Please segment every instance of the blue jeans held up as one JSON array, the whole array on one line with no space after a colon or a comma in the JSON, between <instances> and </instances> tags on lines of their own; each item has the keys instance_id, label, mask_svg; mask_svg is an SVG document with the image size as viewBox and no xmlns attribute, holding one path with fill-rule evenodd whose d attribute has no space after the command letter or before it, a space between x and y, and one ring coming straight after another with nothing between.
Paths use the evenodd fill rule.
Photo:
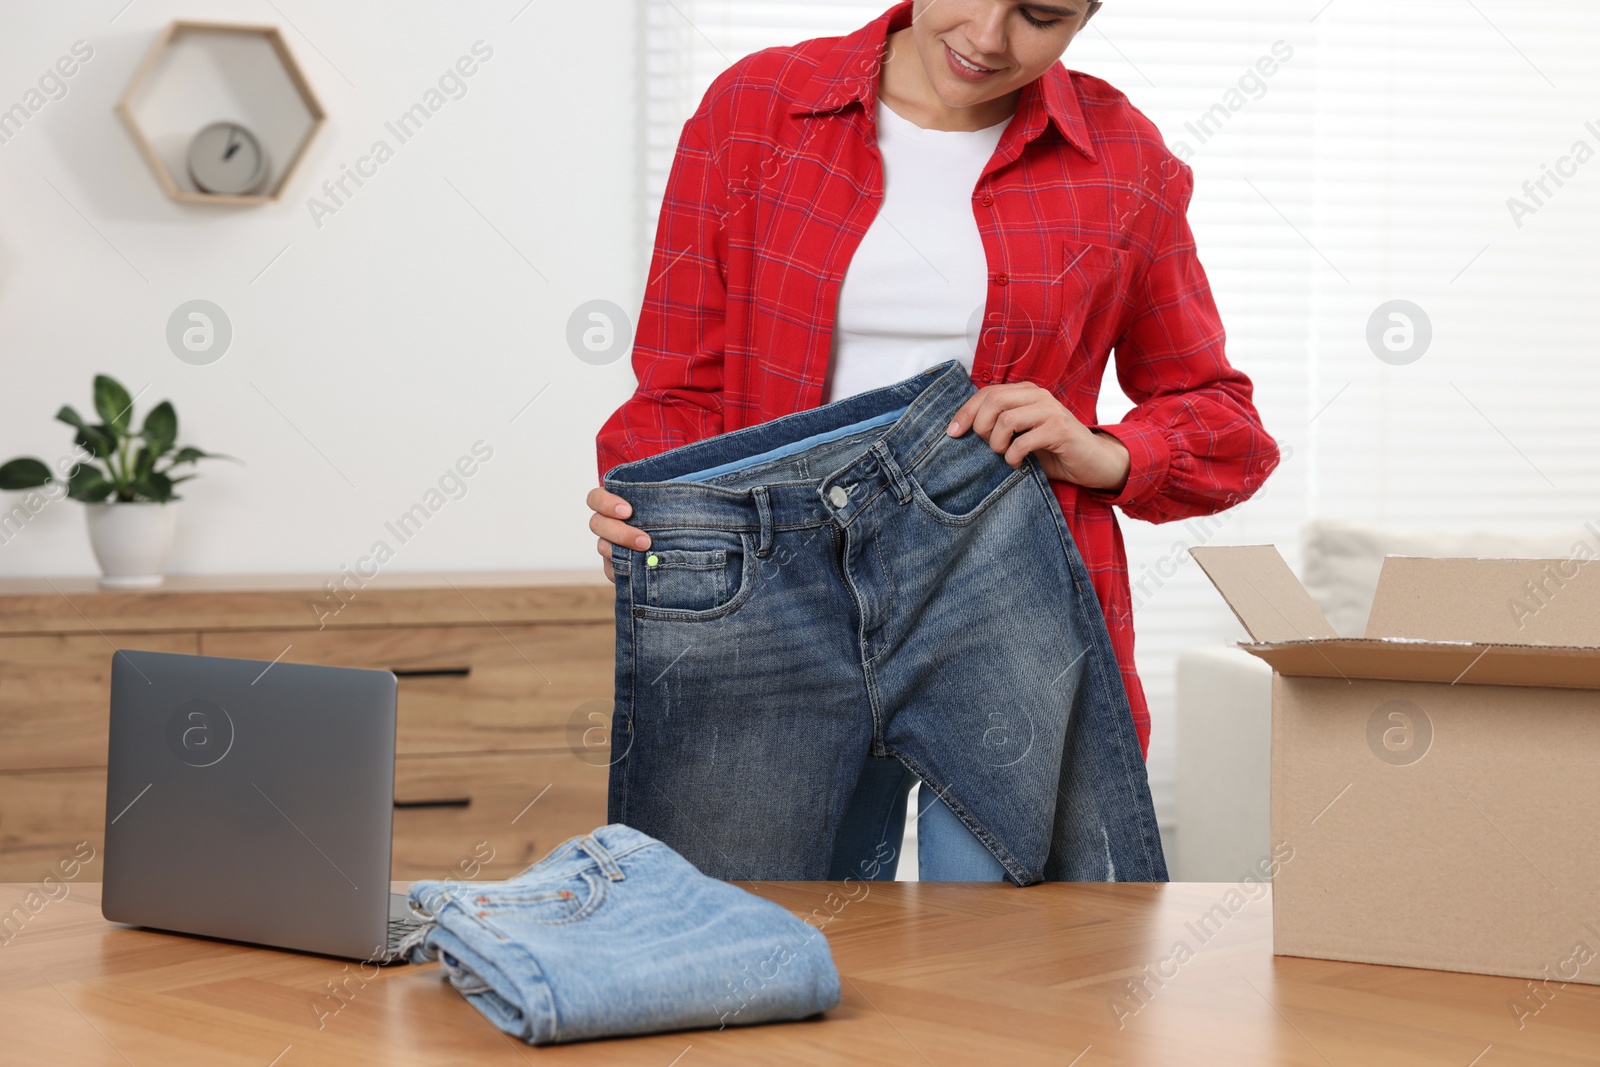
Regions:
<instances>
[{"instance_id":1,"label":"blue jeans held up","mask_svg":"<svg viewBox=\"0 0 1600 1067\"><path fill-rule=\"evenodd\" d=\"M951 439L945 427L976 388L959 362L950 360L902 382L614 467L602 484L634 507L629 522L652 535L650 550L612 546L617 646L608 816L666 842L709 876L728 879L822 879L856 863L833 853L868 758L892 758L916 775L1020 886L1046 880L1166 881L1167 875L1142 756L1098 599L1043 470L1032 455L1014 470L973 431Z\"/></svg>"},{"instance_id":2,"label":"blue jeans held up","mask_svg":"<svg viewBox=\"0 0 1600 1067\"><path fill-rule=\"evenodd\" d=\"M434 920L412 935L407 954L413 964L438 959L450 983L502 1031L534 1045L622 1035L800 1019L840 1004L840 981L824 934L777 904L701 874L664 844L626 826L608 825L567 841L526 871L503 882L418 881L408 890L412 909Z\"/></svg>"}]
</instances>

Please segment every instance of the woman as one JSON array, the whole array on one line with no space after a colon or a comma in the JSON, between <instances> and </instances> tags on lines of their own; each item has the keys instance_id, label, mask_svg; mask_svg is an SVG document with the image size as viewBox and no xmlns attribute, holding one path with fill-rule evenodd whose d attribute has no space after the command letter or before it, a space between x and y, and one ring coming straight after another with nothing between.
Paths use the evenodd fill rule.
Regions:
<instances>
[{"instance_id":1,"label":"woman","mask_svg":"<svg viewBox=\"0 0 1600 1067\"><path fill-rule=\"evenodd\" d=\"M960 359L979 388L946 432L978 434L1014 468L1030 453L1042 465L1092 579L1123 677L1143 754L1148 755L1149 719L1135 664L1126 559L1112 508L1154 523L1214 513L1251 496L1279 459L1251 401L1252 383L1224 357L1222 327L1186 221L1192 172L1167 150L1156 128L1109 84L1059 66L1059 58L1101 5L1080 0L917 0L899 4L856 33L753 54L720 75L684 129L666 193L634 350L638 389L598 433L599 470L890 384L947 359ZM899 837L911 775L892 760L869 760L837 839L836 878ZM998 879L1004 872L964 826L931 797L919 819L919 861L924 879ZM611 544L644 550L649 535L628 525L629 503L599 487L587 499L609 577ZM1096 418L1097 390L1114 349L1119 383L1136 405L1119 423Z\"/></svg>"}]
</instances>

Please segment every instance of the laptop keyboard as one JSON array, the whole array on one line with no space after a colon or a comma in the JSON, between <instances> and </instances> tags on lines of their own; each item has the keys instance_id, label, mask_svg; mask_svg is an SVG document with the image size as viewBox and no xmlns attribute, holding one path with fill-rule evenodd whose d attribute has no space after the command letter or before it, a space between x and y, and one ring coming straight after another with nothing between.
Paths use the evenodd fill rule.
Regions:
<instances>
[{"instance_id":1,"label":"laptop keyboard","mask_svg":"<svg viewBox=\"0 0 1600 1067\"><path fill-rule=\"evenodd\" d=\"M411 933L427 924L427 921L413 917L391 918L388 923L387 942L388 948L392 951Z\"/></svg>"}]
</instances>

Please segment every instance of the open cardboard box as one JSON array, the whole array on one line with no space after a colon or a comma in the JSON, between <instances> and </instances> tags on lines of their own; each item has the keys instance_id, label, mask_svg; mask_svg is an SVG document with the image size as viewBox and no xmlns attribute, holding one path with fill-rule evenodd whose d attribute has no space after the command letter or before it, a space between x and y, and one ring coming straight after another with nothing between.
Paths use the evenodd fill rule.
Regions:
<instances>
[{"instance_id":1,"label":"open cardboard box","mask_svg":"<svg viewBox=\"0 0 1600 1067\"><path fill-rule=\"evenodd\" d=\"M1560 561L1386 558L1364 638L1340 639L1274 547L1195 547L1195 557L1253 639L1239 646L1272 666L1271 835L1286 856L1274 879L1274 953L1600 985L1600 626L1600 564Z\"/></svg>"}]
</instances>

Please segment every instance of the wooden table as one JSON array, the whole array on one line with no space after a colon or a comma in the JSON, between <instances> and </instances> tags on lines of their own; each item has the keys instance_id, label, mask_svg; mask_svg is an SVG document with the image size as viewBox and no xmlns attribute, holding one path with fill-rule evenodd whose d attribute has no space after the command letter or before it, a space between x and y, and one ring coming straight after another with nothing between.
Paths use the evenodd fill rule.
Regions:
<instances>
[{"instance_id":1,"label":"wooden table","mask_svg":"<svg viewBox=\"0 0 1600 1067\"><path fill-rule=\"evenodd\" d=\"M1249 901L1203 941L1191 925L1231 888L1218 884L989 886L901 883L762 883L748 887L824 925L844 981L844 1004L819 1020L534 1048L503 1036L441 979L436 965L388 968L369 981L340 961L117 927L99 917L99 885L80 882L32 916L15 936L0 932L0 1062L9 1065L133 1065L137 1067L571 1063L671 1067L848 1064L854 1067L1004 1064L1088 1067L1111 1064L1349 1067L1395 1064L1488 1067L1600 1064L1600 986L1552 986L1541 1009L1517 1022L1512 1002L1538 1007L1522 980L1271 956L1271 900ZM0 916L37 886L0 885ZM1143 994L1133 1000L1127 983L1143 981Z\"/></svg>"}]
</instances>

